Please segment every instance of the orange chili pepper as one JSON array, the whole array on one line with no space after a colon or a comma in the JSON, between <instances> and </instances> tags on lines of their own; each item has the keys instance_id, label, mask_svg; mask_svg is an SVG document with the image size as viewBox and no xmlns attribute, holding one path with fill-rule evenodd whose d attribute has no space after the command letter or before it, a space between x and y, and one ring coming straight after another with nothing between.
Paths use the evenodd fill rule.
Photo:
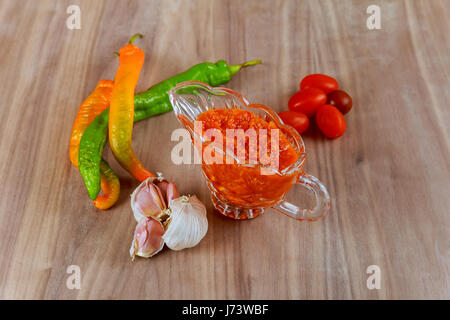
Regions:
<instances>
[{"instance_id":1,"label":"orange chili pepper","mask_svg":"<svg viewBox=\"0 0 450 320\"><path fill-rule=\"evenodd\" d=\"M111 80L101 80L89 97L84 100L80 107L74 122L70 141L69 156L71 162L77 169L79 163L78 159L80 141L84 132L89 125L95 118L98 115L109 106L114 84ZM118 178L106 162L103 159L100 166L101 181L101 185L104 195L102 196L98 196L94 201L94 205L101 210L105 210L111 207L117 201L120 190L120 183Z\"/></svg>"},{"instance_id":2,"label":"orange chili pepper","mask_svg":"<svg viewBox=\"0 0 450 320\"><path fill-rule=\"evenodd\" d=\"M116 175L109 166L107 162L102 159L100 164L101 180L101 188L103 192L104 196L98 196L93 202L95 206L99 209L104 210L108 209L116 203L119 197L120 189L120 181Z\"/></svg>"},{"instance_id":3,"label":"orange chili pepper","mask_svg":"<svg viewBox=\"0 0 450 320\"><path fill-rule=\"evenodd\" d=\"M109 117L109 139L111 149L115 157L124 169L125 169L139 181L143 181L150 177L155 176L147 170L146 170L134 153L132 149L132 134L134 115L134 92L144 61L144 54L143 50L133 44L134 38L143 36L137 33L130 40L128 44L120 49L119 54L119 66L115 78L115 83L112 94Z\"/></svg>"},{"instance_id":4,"label":"orange chili pepper","mask_svg":"<svg viewBox=\"0 0 450 320\"><path fill-rule=\"evenodd\" d=\"M86 129L93 120L98 115L109 106L114 84L111 80L100 80L93 92L84 100L79 109L72 128L72 133L71 135L69 152L70 160L74 166L78 168L78 154L81 137Z\"/></svg>"}]
</instances>

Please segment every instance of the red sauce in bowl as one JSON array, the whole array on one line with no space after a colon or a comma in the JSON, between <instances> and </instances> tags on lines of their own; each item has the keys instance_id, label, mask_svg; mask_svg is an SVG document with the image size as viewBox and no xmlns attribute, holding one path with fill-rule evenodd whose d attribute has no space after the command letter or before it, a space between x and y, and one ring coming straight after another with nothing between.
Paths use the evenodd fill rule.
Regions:
<instances>
[{"instance_id":1,"label":"red sauce in bowl","mask_svg":"<svg viewBox=\"0 0 450 320\"><path fill-rule=\"evenodd\" d=\"M202 122L202 134L205 138L206 129L216 129L221 133L223 144L223 150L226 150L227 134L227 129L254 129L258 134L262 128L267 130L267 143L265 148L260 142L261 137L257 135L258 144L251 144L247 138L242 140L234 139L234 154L237 155L237 150L244 150L246 163L234 161L227 164L225 153L219 153L223 158L221 163L212 163L202 156L202 169L215 196L226 204L249 208L258 207L266 207L274 205L284 196L294 183L299 171L288 174L280 174L279 172L295 163L303 150L295 150L282 128L278 128L274 121L264 119L247 110L234 109L211 109L200 114L196 120ZM261 174L261 163L255 164L249 164L250 154L255 151L258 156L260 151L270 156L272 148L271 139L273 133L272 129L278 130L278 173L270 174ZM203 142L202 151L207 145L212 142Z\"/></svg>"}]
</instances>

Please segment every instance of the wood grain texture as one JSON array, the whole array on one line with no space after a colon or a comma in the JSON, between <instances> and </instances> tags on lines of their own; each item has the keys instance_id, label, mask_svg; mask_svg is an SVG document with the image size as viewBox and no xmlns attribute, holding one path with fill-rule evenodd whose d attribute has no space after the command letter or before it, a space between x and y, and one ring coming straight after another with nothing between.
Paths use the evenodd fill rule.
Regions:
<instances>
[{"instance_id":1,"label":"wood grain texture","mask_svg":"<svg viewBox=\"0 0 450 320\"><path fill-rule=\"evenodd\" d=\"M449 279L450 190L449 33L450 1L237 1L28 1L2 0L0 4L0 98L0 298L65 299L267 299L305 299L450 298ZM300 78L308 73L321 72L336 76L341 86L354 97L354 109L347 116L348 129L343 137L333 141L324 139L316 129L304 135L308 153L306 170L321 179L328 188L333 201L329 216L317 223L300 223L270 211L251 221L237 222L224 218L213 212L207 188L197 165L176 166L170 162L170 133L180 126L171 113L137 123L133 138L133 148L144 164L153 171L160 171L177 182L182 193L195 193L208 206L209 232L197 247L179 252L165 250L150 260L129 261L128 250L135 225L130 209L129 194L138 185L115 162L107 147L104 153L121 179L122 187L119 203L105 214L96 210L88 198L80 176L67 157L71 126L79 105L101 79L114 77L117 61L113 54L134 32L142 32L146 37L138 43L146 51L146 60L138 87L140 91L199 62L223 59L235 63L258 58L264 60L262 65L244 70L229 83L229 87L241 92L254 102L266 104L279 111L284 109L291 94L296 91ZM366 7L371 4L380 4L382 29L370 31L366 28ZM381 290L367 290L366 267L377 264L382 271ZM67 6L78 3L81 8L81 30L66 29ZM66 268L73 264L81 267L81 290L66 289ZM310 203L301 188L292 191L289 198Z\"/></svg>"}]
</instances>

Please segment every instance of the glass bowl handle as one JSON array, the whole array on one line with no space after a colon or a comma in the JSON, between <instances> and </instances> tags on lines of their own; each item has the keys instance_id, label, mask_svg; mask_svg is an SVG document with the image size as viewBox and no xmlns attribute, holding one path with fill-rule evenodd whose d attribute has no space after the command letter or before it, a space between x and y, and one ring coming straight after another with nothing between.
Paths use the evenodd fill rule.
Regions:
<instances>
[{"instance_id":1,"label":"glass bowl handle","mask_svg":"<svg viewBox=\"0 0 450 320\"><path fill-rule=\"evenodd\" d=\"M330 197L327 190L323 184L315 177L307 174L303 174L298 177L297 184L302 186L308 189L314 193L316 201L315 207L311 209L304 209L297 206L285 200L282 200L274 206L272 208L279 212L284 214L294 219L301 221L314 221L318 220L323 217L327 214L330 207Z\"/></svg>"}]
</instances>

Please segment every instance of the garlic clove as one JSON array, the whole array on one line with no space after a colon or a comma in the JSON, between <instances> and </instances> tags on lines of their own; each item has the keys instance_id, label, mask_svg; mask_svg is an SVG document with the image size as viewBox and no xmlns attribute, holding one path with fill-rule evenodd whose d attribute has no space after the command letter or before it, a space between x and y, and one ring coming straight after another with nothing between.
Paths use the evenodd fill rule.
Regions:
<instances>
[{"instance_id":1,"label":"garlic clove","mask_svg":"<svg viewBox=\"0 0 450 320\"><path fill-rule=\"evenodd\" d=\"M130 250L130 255L134 261L135 256L138 256L148 258L156 254L161 251L164 245L164 241L162 238L164 231L163 225L158 221L150 217L140 221L136 227L132 243Z\"/></svg>"},{"instance_id":2,"label":"garlic clove","mask_svg":"<svg viewBox=\"0 0 450 320\"><path fill-rule=\"evenodd\" d=\"M167 198L167 204L170 204L171 200L175 199L180 197L179 194L178 190L176 186L173 182L169 182L167 186L166 196Z\"/></svg>"},{"instance_id":3,"label":"garlic clove","mask_svg":"<svg viewBox=\"0 0 450 320\"><path fill-rule=\"evenodd\" d=\"M206 209L203 203L195 196L183 196L173 199L170 203L169 207L171 211L170 217L168 222L166 225L166 230L163 236L163 240L168 247L173 250L180 250L196 246L206 234L208 227L208 223L206 215Z\"/></svg>"},{"instance_id":4,"label":"garlic clove","mask_svg":"<svg viewBox=\"0 0 450 320\"><path fill-rule=\"evenodd\" d=\"M161 181L155 181L155 183L159 188L161 191L163 195L164 199L166 199L167 189L169 182L167 180L163 180Z\"/></svg>"},{"instance_id":5,"label":"garlic clove","mask_svg":"<svg viewBox=\"0 0 450 320\"><path fill-rule=\"evenodd\" d=\"M176 186L174 182L170 182L166 180L162 180L162 181L156 183L164 197L165 201L166 199L166 204L169 204L172 199L180 197Z\"/></svg>"},{"instance_id":6,"label":"garlic clove","mask_svg":"<svg viewBox=\"0 0 450 320\"><path fill-rule=\"evenodd\" d=\"M147 216L153 216L166 208L166 206L161 190L155 184L151 183L143 187L136 195L135 201L135 205L141 210L141 212Z\"/></svg>"},{"instance_id":7,"label":"garlic clove","mask_svg":"<svg viewBox=\"0 0 450 320\"><path fill-rule=\"evenodd\" d=\"M149 178L139 185L135 190L131 196L131 205L134 216L137 222L147 217L152 217L160 220L162 215L167 215L166 211L167 211L166 203L162 192L158 186L154 183L155 179L153 178Z\"/></svg>"}]
</instances>

